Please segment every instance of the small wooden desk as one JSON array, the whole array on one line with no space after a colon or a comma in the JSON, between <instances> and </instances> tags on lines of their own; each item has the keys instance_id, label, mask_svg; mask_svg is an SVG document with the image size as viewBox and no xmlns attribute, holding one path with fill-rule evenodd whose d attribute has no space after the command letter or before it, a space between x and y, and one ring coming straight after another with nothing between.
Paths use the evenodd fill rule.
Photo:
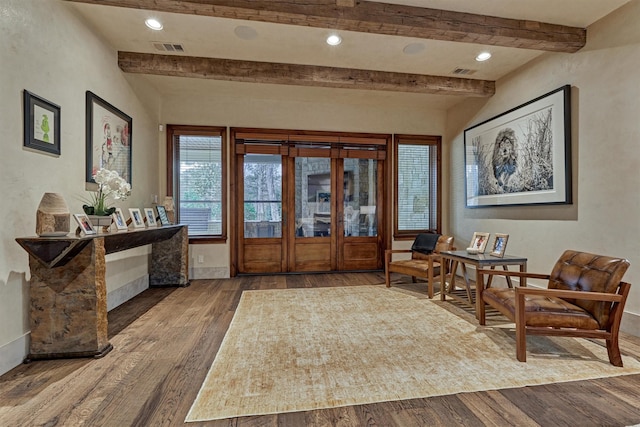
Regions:
<instances>
[{"instance_id":1,"label":"small wooden desk","mask_svg":"<svg viewBox=\"0 0 640 427\"><path fill-rule=\"evenodd\" d=\"M487 267L494 270L496 266L502 266L503 270L508 270L508 265L519 265L519 272L526 272L527 258L517 256L507 255L503 257L496 257L485 254L470 254L463 250L461 251L445 251L441 252L441 265L444 266L447 261L451 261L450 276L450 283L448 289L446 285L447 272L445 268L441 268L441 300L446 300L446 295L476 307L476 318L482 305L481 293L484 288L484 284L478 271ZM455 278L458 264L462 265L462 270L466 288L467 300L454 293L455 289ZM475 302L471 289L470 282L465 264L475 265L476 272ZM492 276L490 276L487 282L487 287L491 286ZM512 287L511 277L507 277L508 286ZM526 286L526 279L521 278L521 286Z\"/></svg>"},{"instance_id":2,"label":"small wooden desk","mask_svg":"<svg viewBox=\"0 0 640 427\"><path fill-rule=\"evenodd\" d=\"M106 255L151 243L152 249L149 271L149 286L188 286L188 230L186 225L171 225L161 227L153 227L86 236L38 237L16 238L17 242L28 252L31 277L30 284L30 352L26 360L80 357L102 357L113 348L108 341L107 330Z\"/></svg>"}]
</instances>

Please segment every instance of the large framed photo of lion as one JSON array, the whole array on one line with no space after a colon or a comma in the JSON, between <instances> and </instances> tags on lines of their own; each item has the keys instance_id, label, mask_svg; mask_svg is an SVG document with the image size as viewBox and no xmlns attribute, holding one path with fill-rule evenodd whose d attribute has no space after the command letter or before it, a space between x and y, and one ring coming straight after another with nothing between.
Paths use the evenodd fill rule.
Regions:
<instances>
[{"instance_id":1,"label":"large framed photo of lion","mask_svg":"<svg viewBox=\"0 0 640 427\"><path fill-rule=\"evenodd\" d=\"M468 208L514 205L554 204L571 204L571 113L570 109L571 87L566 85L470 128L464 130L465 161L466 204Z\"/></svg>"}]
</instances>

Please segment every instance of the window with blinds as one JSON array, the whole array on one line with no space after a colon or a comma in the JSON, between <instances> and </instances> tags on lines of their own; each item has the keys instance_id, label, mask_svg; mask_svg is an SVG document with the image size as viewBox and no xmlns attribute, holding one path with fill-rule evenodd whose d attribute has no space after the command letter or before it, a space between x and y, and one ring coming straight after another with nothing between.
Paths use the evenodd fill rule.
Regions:
<instances>
[{"instance_id":1,"label":"window with blinds","mask_svg":"<svg viewBox=\"0 0 640 427\"><path fill-rule=\"evenodd\" d=\"M224 128L168 126L171 147L170 152L172 157L170 161L172 174L170 181L176 212L177 221L182 224L187 224L190 238L222 238L226 235L225 220L225 175Z\"/></svg>"},{"instance_id":2,"label":"window with blinds","mask_svg":"<svg viewBox=\"0 0 640 427\"><path fill-rule=\"evenodd\" d=\"M439 233L441 228L441 177L441 163L440 158L441 138L433 136L395 135L394 140L395 161L394 166L394 181L396 185L394 199L394 233L395 237L404 236L413 236L421 232L431 231Z\"/></svg>"}]
</instances>

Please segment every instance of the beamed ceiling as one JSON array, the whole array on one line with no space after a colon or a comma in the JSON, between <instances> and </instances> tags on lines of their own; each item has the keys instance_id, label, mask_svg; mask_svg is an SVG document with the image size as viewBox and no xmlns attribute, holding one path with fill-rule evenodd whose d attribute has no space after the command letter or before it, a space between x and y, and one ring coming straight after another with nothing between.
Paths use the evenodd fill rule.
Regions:
<instances>
[{"instance_id":1,"label":"beamed ceiling","mask_svg":"<svg viewBox=\"0 0 640 427\"><path fill-rule=\"evenodd\" d=\"M384 93L384 100L403 102L427 102L432 106L446 108L468 97L490 97L495 92L495 81L543 54L573 54L585 46L588 26L630 0L621 0L427 0L364 1L356 0L188 0L66 0L84 16L91 27L118 51L118 65L126 73L148 82L161 93L250 90L256 96L266 95L276 85L281 92L303 97L310 94L336 96L351 91L355 99L363 93ZM163 22L164 30L157 32L145 28L143 20L154 16ZM326 36L334 32L342 35L343 41L338 47L324 44ZM493 56L488 62L477 62L474 57L481 51L490 51ZM181 45L184 51L165 51L167 46Z\"/></svg>"}]
</instances>

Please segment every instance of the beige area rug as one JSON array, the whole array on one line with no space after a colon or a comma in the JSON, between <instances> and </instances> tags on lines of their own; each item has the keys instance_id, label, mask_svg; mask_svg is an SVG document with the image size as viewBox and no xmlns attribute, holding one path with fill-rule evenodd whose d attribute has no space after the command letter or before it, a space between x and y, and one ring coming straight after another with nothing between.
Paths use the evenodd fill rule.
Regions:
<instances>
[{"instance_id":1,"label":"beige area rug","mask_svg":"<svg viewBox=\"0 0 640 427\"><path fill-rule=\"evenodd\" d=\"M587 340L570 338L528 337L528 363L520 363L515 358L515 334L509 325L497 325L495 320L486 327L479 326L471 314L446 302L430 300L409 292L382 286L358 286L356 287L251 291L244 292L232 322L186 421L201 421L243 416L291 412L467 392L471 392L640 373L640 362L630 357L624 357L624 368L616 368L609 364L605 348Z\"/></svg>"}]
</instances>

